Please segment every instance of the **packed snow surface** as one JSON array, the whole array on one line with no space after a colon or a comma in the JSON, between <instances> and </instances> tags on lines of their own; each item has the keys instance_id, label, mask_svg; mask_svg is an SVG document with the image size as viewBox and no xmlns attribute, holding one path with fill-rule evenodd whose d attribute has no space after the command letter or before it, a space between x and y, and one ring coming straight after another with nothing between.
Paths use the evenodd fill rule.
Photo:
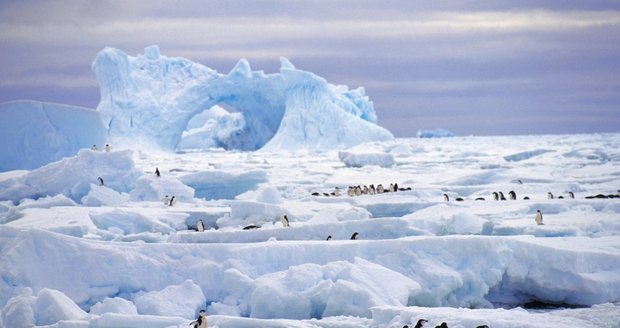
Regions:
<instances>
[{"instance_id":1,"label":"packed snow surface","mask_svg":"<svg viewBox=\"0 0 620 328\"><path fill-rule=\"evenodd\" d=\"M177 153L136 150L80 150L77 154L29 171L0 172L0 327L187 327L202 308L207 310L210 327L393 327L412 326L421 318L428 319L427 328L445 322L451 327L620 327L620 198L616 198L620 184L620 134L592 134L586 135L399 139L365 144L343 150L292 152L262 150L257 152L212 150ZM348 186L387 186L397 182L401 191L348 196ZM542 226L533 221L538 209L544 217ZM507 200L494 200L493 193L502 193ZM176 196L172 206L161 199ZM345 155L355 159L352 165L342 160ZM206 230L196 231L200 221Z\"/></svg>"},{"instance_id":2,"label":"packed snow surface","mask_svg":"<svg viewBox=\"0 0 620 328\"><path fill-rule=\"evenodd\" d=\"M327 149L344 148L365 142L393 140L392 134L378 125L375 111L363 88L350 90L347 86L330 84L324 79L310 72L297 69L285 58L281 58L280 72L272 74L252 70L248 61L242 58L228 74L221 74L207 67L183 58L165 57L156 45L145 48L145 53L134 57L114 48L105 48L97 55L91 67L100 85L101 99L97 109L106 119L109 135L113 143L141 142L155 145L166 150L206 149L212 146L227 149L254 150L263 148L272 150ZM231 114L218 105L233 109Z\"/></svg>"}]
</instances>

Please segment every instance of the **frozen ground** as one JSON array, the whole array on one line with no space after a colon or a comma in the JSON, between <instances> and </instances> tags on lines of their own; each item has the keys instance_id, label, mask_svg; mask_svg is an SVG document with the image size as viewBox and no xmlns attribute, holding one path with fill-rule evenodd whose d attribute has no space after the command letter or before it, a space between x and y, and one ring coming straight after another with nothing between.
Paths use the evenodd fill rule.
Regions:
<instances>
[{"instance_id":1,"label":"frozen ground","mask_svg":"<svg viewBox=\"0 0 620 328\"><path fill-rule=\"evenodd\" d=\"M445 321L451 327L620 327L620 198L585 198L594 194L616 195L620 186L620 134L594 134L586 135L404 139L366 144L342 151L288 152L210 150L174 154L113 145L112 153L85 151L35 170L0 172L0 323L5 327L186 327L202 307L208 311L210 327L402 327L424 317L431 328ZM347 186L396 183L405 190L377 195L347 196ZM515 191L518 200L494 201L491 193ZM178 197L175 206L166 206L160 201L166 195ZM537 209L542 211L544 226L533 222ZM199 219L207 226L204 232L193 231ZM284 227L279 218L286 213L291 226ZM342 196L326 196L339 186ZM349 240L353 232L359 232L359 240ZM104 177L105 186L98 185L98 176ZM157 166L162 177L152 174ZM244 230L250 224L261 228Z\"/></svg>"}]
</instances>

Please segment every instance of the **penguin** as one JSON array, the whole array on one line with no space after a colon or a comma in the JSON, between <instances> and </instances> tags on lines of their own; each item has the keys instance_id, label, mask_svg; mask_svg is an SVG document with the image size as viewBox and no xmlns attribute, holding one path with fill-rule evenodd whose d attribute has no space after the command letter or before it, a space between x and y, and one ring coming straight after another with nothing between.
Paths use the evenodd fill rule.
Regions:
<instances>
[{"instance_id":1,"label":"penguin","mask_svg":"<svg viewBox=\"0 0 620 328\"><path fill-rule=\"evenodd\" d=\"M331 195L328 193L324 193L322 194L326 197L329 197Z\"/></svg>"},{"instance_id":2,"label":"penguin","mask_svg":"<svg viewBox=\"0 0 620 328\"><path fill-rule=\"evenodd\" d=\"M550 192L547 193L547 198L550 199L554 199L554 197L552 193Z\"/></svg>"},{"instance_id":3,"label":"penguin","mask_svg":"<svg viewBox=\"0 0 620 328\"><path fill-rule=\"evenodd\" d=\"M355 192L353 187L351 186L349 186L347 192L348 196L352 196L351 197L355 195Z\"/></svg>"},{"instance_id":4,"label":"penguin","mask_svg":"<svg viewBox=\"0 0 620 328\"><path fill-rule=\"evenodd\" d=\"M518 184L522 184L523 183L522 180L519 179L517 180Z\"/></svg>"},{"instance_id":5,"label":"penguin","mask_svg":"<svg viewBox=\"0 0 620 328\"><path fill-rule=\"evenodd\" d=\"M100 186L104 186L104 182L102 178L100 177L97 178Z\"/></svg>"},{"instance_id":6,"label":"penguin","mask_svg":"<svg viewBox=\"0 0 620 328\"><path fill-rule=\"evenodd\" d=\"M483 197L478 197L474 200L479 201L483 201L486 199Z\"/></svg>"},{"instance_id":7,"label":"penguin","mask_svg":"<svg viewBox=\"0 0 620 328\"><path fill-rule=\"evenodd\" d=\"M283 227L289 227L289 221L287 215L282 215L280 218L280 222L282 223Z\"/></svg>"},{"instance_id":8,"label":"penguin","mask_svg":"<svg viewBox=\"0 0 620 328\"><path fill-rule=\"evenodd\" d=\"M377 185L376 191L378 195L379 194L384 193L385 191L384 186L383 188L382 184L381 184Z\"/></svg>"},{"instance_id":9,"label":"penguin","mask_svg":"<svg viewBox=\"0 0 620 328\"><path fill-rule=\"evenodd\" d=\"M170 198L169 205L170 206L172 206L176 204L176 198L174 195Z\"/></svg>"},{"instance_id":10,"label":"penguin","mask_svg":"<svg viewBox=\"0 0 620 328\"><path fill-rule=\"evenodd\" d=\"M162 200L164 204L165 205L169 205L170 201L169 197L170 196L166 195L165 196Z\"/></svg>"},{"instance_id":11,"label":"penguin","mask_svg":"<svg viewBox=\"0 0 620 328\"><path fill-rule=\"evenodd\" d=\"M369 193L370 195L374 195L376 194L376 190L373 184L372 183L369 187Z\"/></svg>"},{"instance_id":12,"label":"penguin","mask_svg":"<svg viewBox=\"0 0 620 328\"><path fill-rule=\"evenodd\" d=\"M358 232L354 232L351 237L350 239L353 240L357 240L359 239L359 235Z\"/></svg>"},{"instance_id":13,"label":"penguin","mask_svg":"<svg viewBox=\"0 0 620 328\"><path fill-rule=\"evenodd\" d=\"M516 194L515 192L511 190L509 193L509 199L512 200L516 200L517 198Z\"/></svg>"},{"instance_id":14,"label":"penguin","mask_svg":"<svg viewBox=\"0 0 620 328\"><path fill-rule=\"evenodd\" d=\"M561 195L557 198L559 199L563 199L565 198Z\"/></svg>"},{"instance_id":15,"label":"penguin","mask_svg":"<svg viewBox=\"0 0 620 328\"><path fill-rule=\"evenodd\" d=\"M523 200L530 200L530 197L529 196L525 196L524 195Z\"/></svg>"},{"instance_id":16,"label":"penguin","mask_svg":"<svg viewBox=\"0 0 620 328\"><path fill-rule=\"evenodd\" d=\"M331 234L330 236L329 234L326 239L326 241L330 241L332 238Z\"/></svg>"},{"instance_id":17,"label":"penguin","mask_svg":"<svg viewBox=\"0 0 620 328\"><path fill-rule=\"evenodd\" d=\"M197 225L196 223L196 228L198 232L203 232L204 230L204 224L202 220L198 220Z\"/></svg>"},{"instance_id":18,"label":"penguin","mask_svg":"<svg viewBox=\"0 0 620 328\"><path fill-rule=\"evenodd\" d=\"M160 172L156 166L155 175L158 177L160 177Z\"/></svg>"},{"instance_id":19,"label":"penguin","mask_svg":"<svg viewBox=\"0 0 620 328\"><path fill-rule=\"evenodd\" d=\"M455 200L461 202L459 201L464 201L464 199L460 197L456 197L458 198L455 198Z\"/></svg>"},{"instance_id":20,"label":"penguin","mask_svg":"<svg viewBox=\"0 0 620 328\"><path fill-rule=\"evenodd\" d=\"M193 328L208 328L208 324L207 320L206 311L204 310L200 310L198 319L194 321L193 321L188 325L192 326L193 324Z\"/></svg>"},{"instance_id":21,"label":"penguin","mask_svg":"<svg viewBox=\"0 0 620 328\"><path fill-rule=\"evenodd\" d=\"M507 200L506 199L503 193L503 192L500 191L499 194L499 199L503 201Z\"/></svg>"},{"instance_id":22,"label":"penguin","mask_svg":"<svg viewBox=\"0 0 620 328\"><path fill-rule=\"evenodd\" d=\"M320 193L318 192L312 192L312 194L310 195L315 196L320 196Z\"/></svg>"},{"instance_id":23,"label":"penguin","mask_svg":"<svg viewBox=\"0 0 620 328\"><path fill-rule=\"evenodd\" d=\"M97 151L98 149L96 145L97 144L93 144L93 146L91 148L92 151Z\"/></svg>"},{"instance_id":24,"label":"penguin","mask_svg":"<svg viewBox=\"0 0 620 328\"><path fill-rule=\"evenodd\" d=\"M331 194L332 195L338 197L341 195L339 187L336 186L334 190Z\"/></svg>"},{"instance_id":25,"label":"penguin","mask_svg":"<svg viewBox=\"0 0 620 328\"><path fill-rule=\"evenodd\" d=\"M358 186L360 185L356 186L354 192L356 196L358 196L362 195L362 190L360 186Z\"/></svg>"},{"instance_id":26,"label":"penguin","mask_svg":"<svg viewBox=\"0 0 620 328\"><path fill-rule=\"evenodd\" d=\"M243 230L249 230L258 229L259 227L259 226L252 224L249 225L244 227L243 226Z\"/></svg>"},{"instance_id":27,"label":"penguin","mask_svg":"<svg viewBox=\"0 0 620 328\"><path fill-rule=\"evenodd\" d=\"M110 152L111 148L109 144L106 144L105 147L105 152Z\"/></svg>"},{"instance_id":28,"label":"penguin","mask_svg":"<svg viewBox=\"0 0 620 328\"><path fill-rule=\"evenodd\" d=\"M499 200L499 194L497 192L493 192L492 195L493 195L493 199L497 201Z\"/></svg>"},{"instance_id":29,"label":"penguin","mask_svg":"<svg viewBox=\"0 0 620 328\"><path fill-rule=\"evenodd\" d=\"M489 326L487 325L480 325L475 328L489 328Z\"/></svg>"},{"instance_id":30,"label":"penguin","mask_svg":"<svg viewBox=\"0 0 620 328\"><path fill-rule=\"evenodd\" d=\"M369 189L365 184L362 189L362 194L366 195L369 194Z\"/></svg>"},{"instance_id":31,"label":"penguin","mask_svg":"<svg viewBox=\"0 0 620 328\"><path fill-rule=\"evenodd\" d=\"M409 328L409 326L408 325L404 325L403 328Z\"/></svg>"},{"instance_id":32,"label":"penguin","mask_svg":"<svg viewBox=\"0 0 620 328\"><path fill-rule=\"evenodd\" d=\"M575 197L573 192L571 191L569 191L568 194L570 199L574 199Z\"/></svg>"},{"instance_id":33,"label":"penguin","mask_svg":"<svg viewBox=\"0 0 620 328\"><path fill-rule=\"evenodd\" d=\"M542 212L541 214L540 210L537 210L536 216L535 217L535 221L537 224L538 225L543 225L543 221Z\"/></svg>"},{"instance_id":34,"label":"penguin","mask_svg":"<svg viewBox=\"0 0 620 328\"><path fill-rule=\"evenodd\" d=\"M448 202L449 201L449 197L445 192L443 195L444 201Z\"/></svg>"},{"instance_id":35,"label":"penguin","mask_svg":"<svg viewBox=\"0 0 620 328\"><path fill-rule=\"evenodd\" d=\"M436 328L448 328L448 326L446 322L442 322L441 324L435 327Z\"/></svg>"},{"instance_id":36,"label":"penguin","mask_svg":"<svg viewBox=\"0 0 620 328\"><path fill-rule=\"evenodd\" d=\"M393 190L395 192L396 192L400 190L397 183L394 183Z\"/></svg>"},{"instance_id":37,"label":"penguin","mask_svg":"<svg viewBox=\"0 0 620 328\"><path fill-rule=\"evenodd\" d=\"M425 319L419 319L416 324L414 328L422 328L425 323L429 321Z\"/></svg>"}]
</instances>

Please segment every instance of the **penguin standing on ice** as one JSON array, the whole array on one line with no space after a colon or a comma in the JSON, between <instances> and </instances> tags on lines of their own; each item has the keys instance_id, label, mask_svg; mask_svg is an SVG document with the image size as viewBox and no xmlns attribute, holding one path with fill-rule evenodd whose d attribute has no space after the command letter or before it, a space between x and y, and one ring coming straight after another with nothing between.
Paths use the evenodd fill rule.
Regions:
<instances>
[{"instance_id":1,"label":"penguin standing on ice","mask_svg":"<svg viewBox=\"0 0 620 328\"><path fill-rule=\"evenodd\" d=\"M105 147L105 152L110 152L111 148L109 144L106 144Z\"/></svg>"},{"instance_id":2,"label":"penguin standing on ice","mask_svg":"<svg viewBox=\"0 0 620 328\"><path fill-rule=\"evenodd\" d=\"M446 322L442 322L441 324L435 327L436 328L448 328L448 326Z\"/></svg>"},{"instance_id":3,"label":"penguin standing on ice","mask_svg":"<svg viewBox=\"0 0 620 328\"><path fill-rule=\"evenodd\" d=\"M547 193L547 198L550 199L554 199L554 197L552 193L550 192Z\"/></svg>"},{"instance_id":4,"label":"penguin standing on ice","mask_svg":"<svg viewBox=\"0 0 620 328\"><path fill-rule=\"evenodd\" d=\"M354 232L351 237L350 239L353 240L357 240L359 239L359 235L358 232Z\"/></svg>"},{"instance_id":5,"label":"penguin standing on ice","mask_svg":"<svg viewBox=\"0 0 620 328\"><path fill-rule=\"evenodd\" d=\"M416 324L414 328L422 328L425 323L429 321L425 319L419 319Z\"/></svg>"},{"instance_id":6,"label":"penguin standing on ice","mask_svg":"<svg viewBox=\"0 0 620 328\"><path fill-rule=\"evenodd\" d=\"M160 177L160 172L158 168L156 166L155 175L158 177Z\"/></svg>"},{"instance_id":7,"label":"penguin standing on ice","mask_svg":"<svg viewBox=\"0 0 620 328\"><path fill-rule=\"evenodd\" d=\"M575 197L573 192L571 191L569 191L568 194L570 199L574 199Z\"/></svg>"},{"instance_id":8,"label":"penguin standing on ice","mask_svg":"<svg viewBox=\"0 0 620 328\"><path fill-rule=\"evenodd\" d=\"M516 200L517 198L515 191L512 191L512 189L509 193L509 199L512 200Z\"/></svg>"},{"instance_id":9,"label":"penguin standing on ice","mask_svg":"<svg viewBox=\"0 0 620 328\"><path fill-rule=\"evenodd\" d=\"M499 200L499 194L497 192L493 192L492 195L493 195L493 199L497 201Z\"/></svg>"},{"instance_id":10,"label":"penguin standing on ice","mask_svg":"<svg viewBox=\"0 0 620 328\"><path fill-rule=\"evenodd\" d=\"M102 178L100 177L98 177L99 186L104 186L104 182Z\"/></svg>"},{"instance_id":11,"label":"penguin standing on ice","mask_svg":"<svg viewBox=\"0 0 620 328\"><path fill-rule=\"evenodd\" d=\"M91 148L92 151L97 151L98 149L96 145L97 144L93 144L93 146Z\"/></svg>"},{"instance_id":12,"label":"penguin standing on ice","mask_svg":"<svg viewBox=\"0 0 620 328\"><path fill-rule=\"evenodd\" d=\"M198 220L197 225L196 223L196 228L198 232L203 232L205 230L203 221L202 220Z\"/></svg>"},{"instance_id":13,"label":"penguin standing on ice","mask_svg":"<svg viewBox=\"0 0 620 328\"><path fill-rule=\"evenodd\" d=\"M542 214L539 209L538 211L537 209L537 212L535 218L535 222L539 225L543 225L543 219Z\"/></svg>"},{"instance_id":14,"label":"penguin standing on ice","mask_svg":"<svg viewBox=\"0 0 620 328\"><path fill-rule=\"evenodd\" d=\"M174 196L173 195L170 199L169 206L172 206L176 204L176 197Z\"/></svg>"},{"instance_id":15,"label":"penguin standing on ice","mask_svg":"<svg viewBox=\"0 0 620 328\"><path fill-rule=\"evenodd\" d=\"M282 215L280 218L280 222L281 222L283 227L289 227L289 220L287 216L288 215Z\"/></svg>"},{"instance_id":16,"label":"penguin standing on ice","mask_svg":"<svg viewBox=\"0 0 620 328\"><path fill-rule=\"evenodd\" d=\"M192 326L193 324L193 328L208 328L208 325L207 318L205 310L200 310L199 316L197 320L190 322L189 325Z\"/></svg>"},{"instance_id":17,"label":"penguin standing on ice","mask_svg":"<svg viewBox=\"0 0 620 328\"><path fill-rule=\"evenodd\" d=\"M445 192L443 195L444 201L448 202L449 201L449 197Z\"/></svg>"},{"instance_id":18,"label":"penguin standing on ice","mask_svg":"<svg viewBox=\"0 0 620 328\"><path fill-rule=\"evenodd\" d=\"M378 194L384 193L385 191L385 190L382 184L378 184L380 185L377 185L376 192Z\"/></svg>"},{"instance_id":19,"label":"penguin standing on ice","mask_svg":"<svg viewBox=\"0 0 620 328\"><path fill-rule=\"evenodd\" d=\"M503 193L503 192L500 191L499 194L499 199L503 201L507 200L506 199L506 198Z\"/></svg>"},{"instance_id":20,"label":"penguin standing on ice","mask_svg":"<svg viewBox=\"0 0 620 328\"><path fill-rule=\"evenodd\" d=\"M168 205L170 204L170 200L168 195L165 195L165 196L162 200L164 204L164 205Z\"/></svg>"},{"instance_id":21,"label":"penguin standing on ice","mask_svg":"<svg viewBox=\"0 0 620 328\"><path fill-rule=\"evenodd\" d=\"M330 241L332 238L331 234L330 236L329 234L326 239L326 241Z\"/></svg>"}]
</instances>

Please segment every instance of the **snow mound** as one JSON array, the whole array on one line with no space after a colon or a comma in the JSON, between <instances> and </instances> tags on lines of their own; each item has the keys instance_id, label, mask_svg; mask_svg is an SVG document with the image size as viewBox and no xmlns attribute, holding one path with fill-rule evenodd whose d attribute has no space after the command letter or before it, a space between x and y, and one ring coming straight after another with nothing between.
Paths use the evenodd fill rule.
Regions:
<instances>
[{"instance_id":1,"label":"snow mound","mask_svg":"<svg viewBox=\"0 0 620 328\"><path fill-rule=\"evenodd\" d=\"M348 167L360 167L372 165L375 165L388 168L388 167L392 167L395 163L394 156L389 153L384 153L378 152L374 153L366 152L358 152L340 151L338 154L340 160Z\"/></svg>"},{"instance_id":2,"label":"snow mound","mask_svg":"<svg viewBox=\"0 0 620 328\"><path fill-rule=\"evenodd\" d=\"M68 157L40 168L30 171L27 174L0 182L0 200L9 200L17 202L25 198L37 199L41 197L50 196L61 194L78 203L90 193L92 188L100 187L99 177L103 180L104 186L117 192L129 192L134 186L136 180L141 174L134 166L131 150L106 152L93 151L89 149L81 149L76 156ZM94 192L84 199L87 201L100 202L94 199L110 197L110 189L95 196Z\"/></svg>"},{"instance_id":3,"label":"snow mound","mask_svg":"<svg viewBox=\"0 0 620 328\"><path fill-rule=\"evenodd\" d=\"M535 150L522 152L506 156L504 158L506 161L513 162L521 161L530 159L549 152L553 152L553 150L541 149L537 149Z\"/></svg>"},{"instance_id":4,"label":"snow mound","mask_svg":"<svg viewBox=\"0 0 620 328\"><path fill-rule=\"evenodd\" d=\"M136 296L134 301L140 314L144 314L162 316L179 316L188 319L194 319L199 311L205 307L205 297L200 287L190 280L187 280L180 285L172 285L167 287L160 291L155 291L143 293Z\"/></svg>"},{"instance_id":5,"label":"snow mound","mask_svg":"<svg viewBox=\"0 0 620 328\"><path fill-rule=\"evenodd\" d=\"M321 149L346 148L366 141L393 140L393 134L375 124L377 119L372 103L367 97L363 88L351 90L344 86L334 86L312 73L296 69L287 59L282 58L280 73L266 74L261 71L252 71L247 60L241 59L226 76L211 69L183 58L172 58L161 55L157 45L145 48L145 54L132 57L117 49L107 47L98 53L91 67L100 85L101 97L97 110L105 116L109 135L115 143L124 143L129 141L155 145L166 150L193 148L207 148L215 146L230 149L254 150L262 148L295 150L300 148ZM189 124L196 115L212 110L218 103L233 108L237 113L225 113L216 109L204 122L203 126L196 122Z\"/></svg>"},{"instance_id":6,"label":"snow mound","mask_svg":"<svg viewBox=\"0 0 620 328\"><path fill-rule=\"evenodd\" d=\"M81 148L89 148L95 144L101 147L106 141L106 128L99 112L86 108L33 101L15 101L0 104L0 164L0 171L23 169L34 169L69 156L74 156Z\"/></svg>"}]
</instances>

